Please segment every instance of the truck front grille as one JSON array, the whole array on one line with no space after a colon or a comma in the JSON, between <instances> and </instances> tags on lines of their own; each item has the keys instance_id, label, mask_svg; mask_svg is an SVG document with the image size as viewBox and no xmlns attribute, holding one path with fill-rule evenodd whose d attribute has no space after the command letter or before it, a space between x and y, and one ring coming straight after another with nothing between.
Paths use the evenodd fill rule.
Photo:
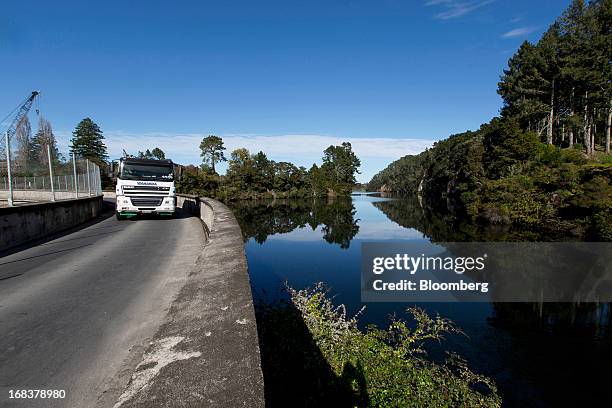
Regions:
<instances>
[{"instance_id":1,"label":"truck front grille","mask_svg":"<svg viewBox=\"0 0 612 408\"><path fill-rule=\"evenodd\" d=\"M134 186L136 187L132 190L138 190L157 191L166 191L166 192L170 190L170 187L152 186L147 186L137 185L139 186ZM127 189L126 190L130 191L133 189Z\"/></svg>"},{"instance_id":2,"label":"truck front grille","mask_svg":"<svg viewBox=\"0 0 612 408\"><path fill-rule=\"evenodd\" d=\"M163 200L163 197L131 197L132 204L135 206L140 207L155 207L160 206Z\"/></svg>"}]
</instances>

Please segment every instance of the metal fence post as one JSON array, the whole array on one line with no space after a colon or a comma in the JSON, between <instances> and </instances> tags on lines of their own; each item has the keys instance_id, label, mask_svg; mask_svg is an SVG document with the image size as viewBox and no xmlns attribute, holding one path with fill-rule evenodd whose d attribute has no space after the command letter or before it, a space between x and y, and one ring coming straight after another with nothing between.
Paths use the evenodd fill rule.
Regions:
<instances>
[{"instance_id":1,"label":"metal fence post","mask_svg":"<svg viewBox=\"0 0 612 408\"><path fill-rule=\"evenodd\" d=\"M86 165L87 177L87 181L88 195L91 196L91 187L90 172L89 159L86 159Z\"/></svg>"},{"instance_id":2,"label":"metal fence post","mask_svg":"<svg viewBox=\"0 0 612 408\"><path fill-rule=\"evenodd\" d=\"M96 179L97 191L97 195L101 195L102 194L101 179L101 175L100 168L97 164L96 169Z\"/></svg>"},{"instance_id":3,"label":"metal fence post","mask_svg":"<svg viewBox=\"0 0 612 408\"><path fill-rule=\"evenodd\" d=\"M7 166L7 170L9 189L8 200L8 205L9 207L13 206L13 196L12 177L11 173L10 152L10 142L8 132L9 131L5 132L5 144L6 152Z\"/></svg>"},{"instance_id":4,"label":"metal fence post","mask_svg":"<svg viewBox=\"0 0 612 408\"><path fill-rule=\"evenodd\" d=\"M98 193L98 186L97 169L97 165L94 164L93 173L93 183L94 195L97 195Z\"/></svg>"},{"instance_id":5,"label":"metal fence post","mask_svg":"<svg viewBox=\"0 0 612 408\"><path fill-rule=\"evenodd\" d=\"M76 154L77 153L73 152L73 175L74 179L75 195L77 199L78 197L78 179L76 163Z\"/></svg>"},{"instance_id":6,"label":"metal fence post","mask_svg":"<svg viewBox=\"0 0 612 408\"><path fill-rule=\"evenodd\" d=\"M47 144L47 152L49 169L50 183L52 201L55 201L55 193L53 177L52 163L51 159L50 146L51 145Z\"/></svg>"}]
</instances>

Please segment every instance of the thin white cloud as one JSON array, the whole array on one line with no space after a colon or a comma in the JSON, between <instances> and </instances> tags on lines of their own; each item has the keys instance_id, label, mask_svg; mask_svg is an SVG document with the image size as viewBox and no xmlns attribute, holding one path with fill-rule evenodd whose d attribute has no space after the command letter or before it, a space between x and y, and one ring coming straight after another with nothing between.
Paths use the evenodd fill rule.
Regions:
<instances>
[{"instance_id":1,"label":"thin white cloud","mask_svg":"<svg viewBox=\"0 0 612 408\"><path fill-rule=\"evenodd\" d=\"M246 148L253 153L263 151L272 158L294 156L320 157L324 149L331 145L338 145L345 141L350 142L356 154L362 157L382 158L395 157L400 157L407 154L417 153L432 145L432 140L418 139L373 138L356 138L319 135L296 135L269 136L263 135L221 135L228 152L241 147ZM151 133L137 134L121 131L106 131L105 135L106 143L111 154L120 155L123 149L132 154L147 148L159 147L170 154L186 157L193 157L193 160L199 162L199 144L205 134L187 134Z\"/></svg>"},{"instance_id":2,"label":"thin white cloud","mask_svg":"<svg viewBox=\"0 0 612 408\"><path fill-rule=\"evenodd\" d=\"M514 29L507 32L502 35L502 38L512 38L523 37L530 34L536 30L536 27L521 27Z\"/></svg>"},{"instance_id":3,"label":"thin white cloud","mask_svg":"<svg viewBox=\"0 0 612 408\"><path fill-rule=\"evenodd\" d=\"M353 150L362 161L362 175L358 177L360 181L367 181L378 171L392 161L409 154L417 154L432 146L434 140L424 139L403 139L379 137L356 138L325 135L295 134L271 136L265 135L233 134L221 135L227 150L227 157L232 150L243 147L254 153L264 151L270 159L277 161L289 161L307 167L316 162L320 164L324 149L331 145L338 145L346 141L351 143ZM134 155L141 151L158 147L164 151L168 157L181 164L201 164L199 145L205 134L189 133L168 133L160 132L138 133L123 131L106 131L104 135L110 158L121 158L123 149ZM71 135L67 132L56 132L60 151L67 152Z\"/></svg>"},{"instance_id":4,"label":"thin white cloud","mask_svg":"<svg viewBox=\"0 0 612 408\"><path fill-rule=\"evenodd\" d=\"M432 7L438 7L443 10L434 15L435 19L446 20L461 17L467 15L473 11L483 7L494 2L496 0L478 0L472 1L442 0L430 0L425 3L425 6Z\"/></svg>"}]
</instances>

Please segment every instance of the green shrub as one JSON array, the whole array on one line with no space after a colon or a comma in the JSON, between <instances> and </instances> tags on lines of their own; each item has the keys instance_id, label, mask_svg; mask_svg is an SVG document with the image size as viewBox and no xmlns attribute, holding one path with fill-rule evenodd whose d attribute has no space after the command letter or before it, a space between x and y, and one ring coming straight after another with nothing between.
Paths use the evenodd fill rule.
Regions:
<instances>
[{"instance_id":1,"label":"green shrub","mask_svg":"<svg viewBox=\"0 0 612 408\"><path fill-rule=\"evenodd\" d=\"M598 161L601 163L606 164L612 164L612 154L607 154L609 155L603 154L602 154L598 157Z\"/></svg>"},{"instance_id":2,"label":"green shrub","mask_svg":"<svg viewBox=\"0 0 612 408\"><path fill-rule=\"evenodd\" d=\"M587 159L585 156L580 150L572 148L567 149L562 149L560 154L562 161L569 163L579 164L579 165L587 163Z\"/></svg>"},{"instance_id":3,"label":"green shrub","mask_svg":"<svg viewBox=\"0 0 612 408\"><path fill-rule=\"evenodd\" d=\"M562 156L561 151L558 147L552 145L544 144L540 144L539 149L538 155L539 157L539 161L544 164L551 165L555 165L559 164L562 160Z\"/></svg>"},{"instance_id":4,"label":"green shrub","mask_svg":"<svg viewBox=\"0 0 612 408\"><path fill-rule=\"evenodd\" d=\"M473 373L459 356L451 354L444 364L436 364L426 359L424 344L429 341L441 341L445 333L461 333L450 320L439 317L432 318L423 310L416 308L407 309L414 319L413 327L400 319L392 319L388 328L381 329L371 325L365 332L358 329L357 324L358 315L348 319L344 305L334 306L321 283L311 289L297 290L289 288L292 303L301 314L314 342L336 376L337 381L348 387L353 396L352 406L391 407L497 407L502 403L492 379Z\"/></svg>"},{"instance_id":5,"label":"green shrub","mask_svg":"<svg viewBox=\"0 0 612 408\"><path fill-rule=\"evenodd\" d=\"M595 233L596 238L602 241L612 241L612 210L604 211L606 210L601 210L594 215L593 220L593 229Z\"/></svg>"}]
</instances>

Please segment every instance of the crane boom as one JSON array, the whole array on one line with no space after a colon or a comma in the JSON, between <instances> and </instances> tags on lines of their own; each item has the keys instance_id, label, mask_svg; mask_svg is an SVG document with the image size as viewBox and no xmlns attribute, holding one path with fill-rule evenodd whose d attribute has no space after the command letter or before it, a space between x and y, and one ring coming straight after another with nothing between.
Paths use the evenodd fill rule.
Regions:
<instances>
[{"instance_id":1,"label":"crane boom","mask_svg":"<svg viewBox=\"0 0 612 408\"><path fill-rule=\"evenodd\" d=\"M8 127L5 131L8 135L8 141L13 137L20 122L27 114L31 108L33 103L36 98L40 93L37 91L33 91L17 108L18 111L16 115L10 123ZM0 152L4 152L5 148L6 148L5 144L6 136L3 134L0 143Z\"/></svg>"}]
</instances>

